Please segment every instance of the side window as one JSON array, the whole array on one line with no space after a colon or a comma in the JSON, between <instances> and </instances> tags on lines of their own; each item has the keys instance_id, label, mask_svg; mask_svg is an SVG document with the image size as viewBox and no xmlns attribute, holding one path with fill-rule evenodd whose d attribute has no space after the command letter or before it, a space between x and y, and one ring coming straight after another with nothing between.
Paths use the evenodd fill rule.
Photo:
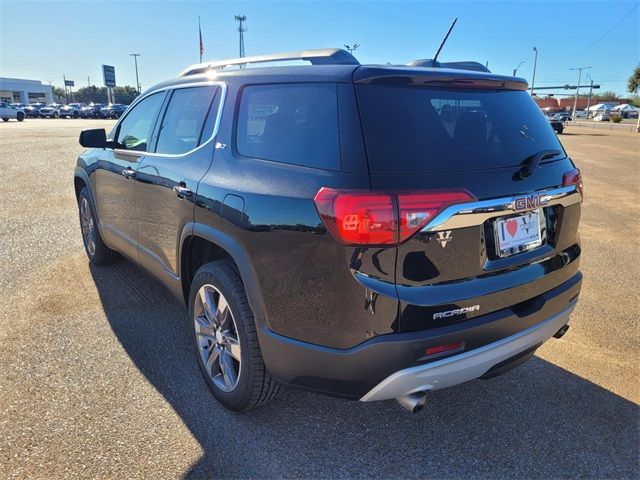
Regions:
<instances>
[{"instance_id":1,"label":"side window","mask_svg":"<svg viewBox=\"0 0 640 480\"><path fill-rule=\"evenodd\" d=\"M236 148L241 155L285 163L324 169L339 170L341 165L339 149L337 97L337 85L326 83L307 83L301 84L259 85L246 87L242 93L238 119Z\"/></svg>"},{"instance_id":2,"label":"side window","mask_svg":"<svg viewBox=\"0 0 640 480\"><path fill-rule=\"evenodd\" d=\"M164 98L164 92L159 92L149 96L138 103L127 115L119 125L116 141L118 148L137 151L147 151L149 138L152 132L154 121Z\"/></svg>"},{"instance_id":3,"label":"side window","mask_svg":"<svg viewBox=\"0 0 640 480\"><path fill-rule=\"evenodd\" d=\"M212 133L212 129L205 133L205 124L214 124L217 110L212 108L215 99L219 94L219 88L212 86L181 88L174 90L164 115L160 129L156 152L164 154L182 154L192 150L209 139ZM212 118L212 122L207 121Z\"/></svg>"}]
</instances>

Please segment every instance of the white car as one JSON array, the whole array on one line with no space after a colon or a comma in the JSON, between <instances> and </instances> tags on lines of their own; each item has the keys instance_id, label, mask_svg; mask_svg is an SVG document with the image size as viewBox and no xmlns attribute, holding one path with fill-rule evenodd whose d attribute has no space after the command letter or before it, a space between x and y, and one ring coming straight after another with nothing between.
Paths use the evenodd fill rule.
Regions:
<instances>
[{"instance_id":1,"label":"white car","mask_svg":"<svg viewBox=\"0 0 640 480\"><path fill-rule=\"evenodd\" d=\"M40 109L39 112L40 117L58 118L60 114L60 108L63 106L59 104L51 104L47 106Z\"/></svg>"},{"instance_id":2,"label":"white car","mask_svg":"<svg viewBox=\"0 0 640 480\"><path fill-rule=\"evenodd\" d=\"M87 105L80 103L71 103L71 104L64 106L60 108L58 113L61 118L79 118L80 114L82 108Z\"/></svg>"},{"instance_id":3,"label":"white car","mask_svg":"<svg viewBox=\"0 0 640 480\"><path fill-rule=\"evenodd\" d=\"M10 119L14 118L21 122L25 119L25 113L23 109L14 107L8 103L4 102L0 102L0 117L4 122L8 122Z\"/></svg>"},{"instance_id":4,"label":"white car","mask_svg":"<svg viewBox=\"0 0 640 480\"><path fill-rule=\"evenodd\" d=\"M576 118L587 118L587 112L584 110L576 110L575 115Z\"/></svg>"}]
</instances>

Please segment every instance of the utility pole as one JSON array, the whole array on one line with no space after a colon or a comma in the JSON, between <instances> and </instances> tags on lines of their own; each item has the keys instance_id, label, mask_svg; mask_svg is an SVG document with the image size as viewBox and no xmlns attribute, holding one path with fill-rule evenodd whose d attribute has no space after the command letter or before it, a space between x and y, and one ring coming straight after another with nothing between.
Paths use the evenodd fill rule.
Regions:
<instances>
[{"instance_id":1,"label":"utility pole","mask_svg":"<svg viewBox=\"0 0 640 480\"><path fill-rule=\"evenodd\" d=\"M349 52L349 53L353 55L353 53L360 45L356 43L355 43L350 46L351 45L345 44L344 46Z\"/></svg>"},{"instance_id":2,"label":"utility pole","mask_svg":"<svg viewBox=\"0 0 640 480\"><path fill-rule=\"evenodd\" d=\"M244 22L248 19L245 15L235 15L235 19L239 24L238 28L239 36L239 57L241 58L245 57L244 34L247 30L244 26ZM238 67L243 68L246 66L242 64Z\"/></svg>"},{"instance_id":3,"label":"utility pole","mask_svg":"<svg viewBox=\"0 0 640 480\"><path fill-rule=\"evenodd\" d=\"M65 98L67 105L69 102L69 97L67 87L66 77L67 76L63 75L63 82L65 94Z\"/></svg>"},{"instance_id":4,"label":"utility pole","mask_svg":"<svg viewBox=\"0 0 640 480\"><path fill-rule=\"evenodd\" d=\"M516 68L514 68L513 72L513 76L515 77L517 73L517 71L520 67L521 66L525 63L525 61L521 61Z\"/></svg>"},{"instance_id":5,"label":"utility pole","mask_svg":"<svg viewBox=\"0 0 640 480\"><path fill-rule=\"evenodd\" d=\"M588 67L578 67L570 68L570 70L578 70L579 72L578 82L577 84L576 93L573 110L572 116L572 120L576 121L575 120L575 115L576 111L579 92L580 83L581 75L582 70L590 69L592 67L590 66Z\"/></svg>"},{"instance_id":6,"label":"utility pole","mask_svg":"<svg viewBox=\"0 0 640 480\"><path fill-rule=\"evenodd\" d=\"M129 55L134 57L135 68L136 76L136 82L138 93L140 93L141 89L139 80L138 71L137 57L138 57L141 55L137 53L132 53Z\"/></svg>"},{"instance_id":7,"label":"utility pole","mask_svg":"<svg viewBox=\"0 0 640 480\"><path fill-rule=\"evenodd\" d=\"M90 76L87 77L88 81L88 87L91 87Z\"/></svg>"},{"instance_id":8,"label":"utility pole","mask_svg":"<svg viewBox=\"0 0 640 480\"><path fill-rule=\"evenodd\" d=\"M589 73L587 71L586 76L589 78L590 82L590 87L589 92L587 105L586 110L586 118L588 118L589 112L590 102L592 94L593 86L593 81Z\"/></svg>"},{"instance_id":9,"label":"utility pole","mask_svg":"<svg viewBox=\"0 0 640 480\"><path fill-rule=\"evenodd\" d=\"M535 53L534 62L533 72L531 86L531 97L534 97L534 88L535 78L537 63L538 51L536 47L534 45L533 49Z\"/></svg>"}]
</instances>

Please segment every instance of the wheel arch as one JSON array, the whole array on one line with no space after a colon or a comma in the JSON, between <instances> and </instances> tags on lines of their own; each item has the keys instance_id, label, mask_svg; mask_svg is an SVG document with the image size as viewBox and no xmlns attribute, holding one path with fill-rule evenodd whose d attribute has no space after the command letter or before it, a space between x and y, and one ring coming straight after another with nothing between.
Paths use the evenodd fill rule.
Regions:
<instances>
[{"instance_id":1,"label":"wheel arch","mask_svg":"<svg viewBox=\"0 0 640 480\"><path fill-rule=\"evenodd\" d=\"M245 289L249 303L253 313L256 325L262 327L266 321L265 309L262 294L255 276L255 271L248 254L240 244L232 237L207 225L195 223L184 226L180 249L180 276L185 303L188 307L188 300L191 283L196 272L200 265L213 261L227 258L233 261Z\"/></svg>"}]
</instances>

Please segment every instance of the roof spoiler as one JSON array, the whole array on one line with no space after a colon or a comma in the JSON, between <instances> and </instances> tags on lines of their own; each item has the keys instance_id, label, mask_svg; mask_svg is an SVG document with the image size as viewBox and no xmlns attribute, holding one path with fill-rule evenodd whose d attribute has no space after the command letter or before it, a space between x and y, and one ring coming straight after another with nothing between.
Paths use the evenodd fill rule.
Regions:
<instances>
[{"instance_id":1,"label":"roof spoiler","mask_svg":"<svg viewBox=\"0 0 640 480\"><path fill-rule=\"evenodd\" d=\"M228 66L239 66L249 64L300 60L307 61L314 65L360 65L357 59L350 53L342 49L315 49L280 53L238 58L226 60L201 63L193 65L181 72L179 76L184 76L202 73L214 69L221 70Z\"/></svg>"},{"instance_id":2,"label":"roof spoiler","mask_svg":"<svg viewBox=\"0 0 640 480\"><path fill-rule=\"evenodd\" d=\"M440 68L475 71L481 72L491 73L489 69L480 63L473 61L451 62L440 62L430 59L418 59L409 63L408 66L417 67Z\"/></svg>"}]
</instances>

